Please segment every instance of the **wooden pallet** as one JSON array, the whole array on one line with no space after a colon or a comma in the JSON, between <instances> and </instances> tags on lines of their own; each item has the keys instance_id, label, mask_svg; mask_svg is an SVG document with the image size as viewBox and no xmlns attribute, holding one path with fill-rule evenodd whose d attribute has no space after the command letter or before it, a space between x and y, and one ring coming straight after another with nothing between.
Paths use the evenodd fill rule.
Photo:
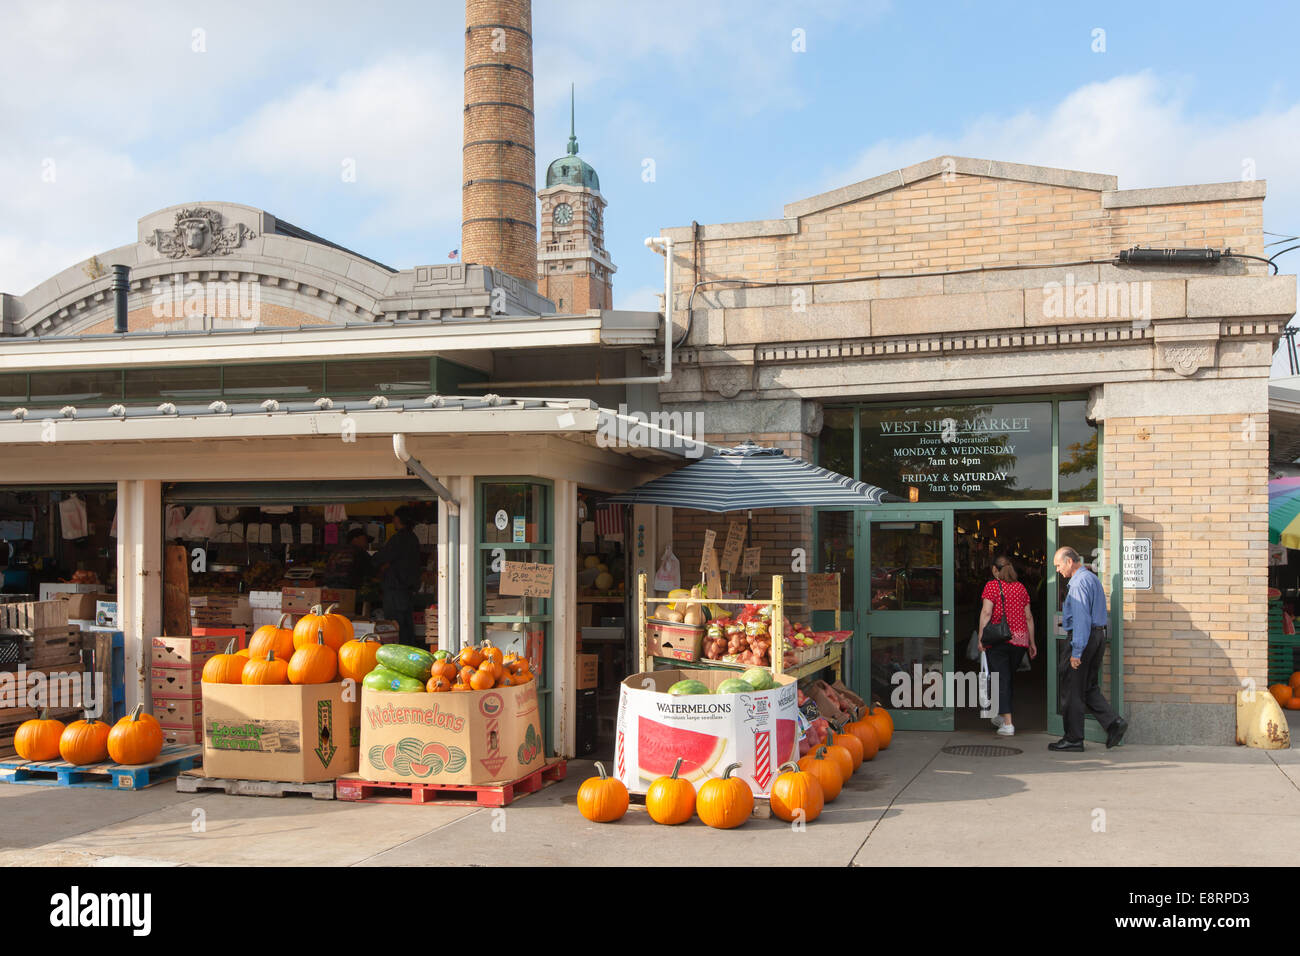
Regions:
<instances>
[{"instance_id":1,"label":"wooden pallet","mask_svg":"<svg viewBox=\"0 0 1300 956\"><path fill-rule=\"evenodd\" d=\"M498 808L507 806L520 796L537 791L549 784L564 779L568 767L564 760L556 759L539 769L516 780L475 785L459 785L428 783L380 782L363 779L358 773L341 776L336 782L338 800L354 801L449 806L454 805Z\"/></svg>"},{"instance_id":2,"label":"wooden pallet","mask_svg":"<svg viewBox=\"0 0 1300 956\"><path fill-rule=\"evenodd\" d=\"M220 791L229 795L244 796L282 797L289 795L304 795L320 800L336 800L334 781L303 783L206 777L201 770L187 770L176 778L177 792L192 793L207 791Z\"/></svg>"},{"instance_id":3,"label":"wooden pallet","mask_svg":"<svg viewBox=\"0 0 1300 956\"><path fill-rule=\"evenodd\" d=\"M80 766L60 761L36 762L13 758L0 759L0 782L18 784L125 790L139 790L175 778L183 771L193 768L201 761L202 748L197 746L165 747L157 760L144 765L94 764Z\"/></svg>"},{"instance_id":4,"label":"wooden pallet","mask_svg":"<svg viewBox=\"0 0 1300 956\"><path fill-rule=\"evenodd\" d=\"M754 796L754 807L751 813L751 819L768 819L772 817L769 798L764 796ZM645 800L647 796L643 793L629 792L629 811L639 811L646 812Z\"/></svg>"}]
</instances>

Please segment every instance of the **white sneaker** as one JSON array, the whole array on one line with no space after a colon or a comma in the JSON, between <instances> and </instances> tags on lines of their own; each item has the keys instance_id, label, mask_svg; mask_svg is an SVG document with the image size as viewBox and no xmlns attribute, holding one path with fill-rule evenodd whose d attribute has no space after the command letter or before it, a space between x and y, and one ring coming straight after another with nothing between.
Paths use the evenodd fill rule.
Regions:
<instances>
[{"instance_id":1,"label":"white sneaker","mask_svg":"<svg viewBox=\"0 0 1300 956\"><path fill-rule=\"evenodd\" d=\"M996 728L1001 728L1003 724L1003 718L999 715L995 715L989 719Z\"/></svg>"},{"instance_id":2,"label":"white sneaker","mask_svg":"<svg viewBox=\"0 0 1300 956\"><path fill-rule=\"evenodd\" d=\"M1001 736L1015 736L1015 729L1013 725L1009 724L1003 724L998 727L997 734Z\"/></svg>"}]
</instances>

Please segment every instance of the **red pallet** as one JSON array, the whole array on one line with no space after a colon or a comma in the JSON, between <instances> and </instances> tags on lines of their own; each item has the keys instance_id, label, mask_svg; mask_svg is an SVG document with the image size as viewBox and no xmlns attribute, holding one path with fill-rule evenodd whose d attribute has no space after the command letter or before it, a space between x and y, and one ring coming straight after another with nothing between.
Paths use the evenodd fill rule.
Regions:
<instances>
[{"instance_id":1,"label":"red pallet","mask_svg":"<svg viewBox=\"0 0 1300 956\"><path fill-rule=\"evenodd\" d=\"M431 783L383 782L367 780L355 774L349 774L338 778L336 782L336 798L343 801L433 805L464 805L495 808L509 805L519 796L541 790L547 783L565 779L568 764L563 760L557 760L523 777L510 782L475 785L458 785Z\"/></svg>"}]
</instances>

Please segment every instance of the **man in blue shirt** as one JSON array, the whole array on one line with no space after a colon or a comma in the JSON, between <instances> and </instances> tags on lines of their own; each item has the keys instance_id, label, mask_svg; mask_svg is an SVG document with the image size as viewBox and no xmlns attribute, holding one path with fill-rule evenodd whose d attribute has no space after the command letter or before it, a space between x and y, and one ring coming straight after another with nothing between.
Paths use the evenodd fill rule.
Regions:
<instances>
[{"instance_id":1,"label":"man in blue shirt","mask_svg":"<svg viewBox=\"0 0 1300 956\"><path fill-rule=\"evenodd\" d=\"M1061 690L1063 696L1064 738L1049 745L1049 749L1057 751L1083 751L1084 708L1092 713L1107 732L1107 749L1119 744L1128 726L1126 721L1112 710L1099 685L1099 676L1107 642L1109 617L1103 588L1095 574L1084 565L1079 554L1073 548L1061 548L1054 554L1055 569L1069 581L1069 591L1063 605L1062 619L1064 628L1071 638L1069 665L1064 668Z\"/></svg>"}]
</instances>

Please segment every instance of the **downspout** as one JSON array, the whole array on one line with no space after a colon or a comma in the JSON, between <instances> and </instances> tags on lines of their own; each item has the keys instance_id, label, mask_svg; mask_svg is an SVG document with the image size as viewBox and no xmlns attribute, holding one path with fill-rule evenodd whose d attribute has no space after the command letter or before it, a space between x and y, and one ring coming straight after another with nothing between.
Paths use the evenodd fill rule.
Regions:
<instances>
[{"instance_id":1,"label":"downspout","mask_svg":"<svg viewBox=\"0 0 1300 956\"><path fill-rule=\"evenodd\" d=\"M433 476L419 460L412 457L406 447L406 437L404 433L393 433L393 448L395 456L405 465L409 472L419 478L445 503L448 515L447 578L447 608L439 608L439 621L446 620L453 633L452 643L456 646L446 649L456 651L460 649L459 635L456 631L459 619L460 509L459 503L447 488Z\"/></svg>"},{"instance_id":2,"label":"downspout","mask_svg":"<svg viewBox=\"0 0 1300 956\"><path fill-rule=\"evenodd\" d=\"M663 245L665 258L664 352L663 374L656 376L530 381L500 381L466 384L465 388L515 388L620 385L668 383L672 378L673 325L672 321L674 289L673 284L673 241L669 236L647 237L643 243L653 250L656 245Z\"/></svg>"}]
</instances>

